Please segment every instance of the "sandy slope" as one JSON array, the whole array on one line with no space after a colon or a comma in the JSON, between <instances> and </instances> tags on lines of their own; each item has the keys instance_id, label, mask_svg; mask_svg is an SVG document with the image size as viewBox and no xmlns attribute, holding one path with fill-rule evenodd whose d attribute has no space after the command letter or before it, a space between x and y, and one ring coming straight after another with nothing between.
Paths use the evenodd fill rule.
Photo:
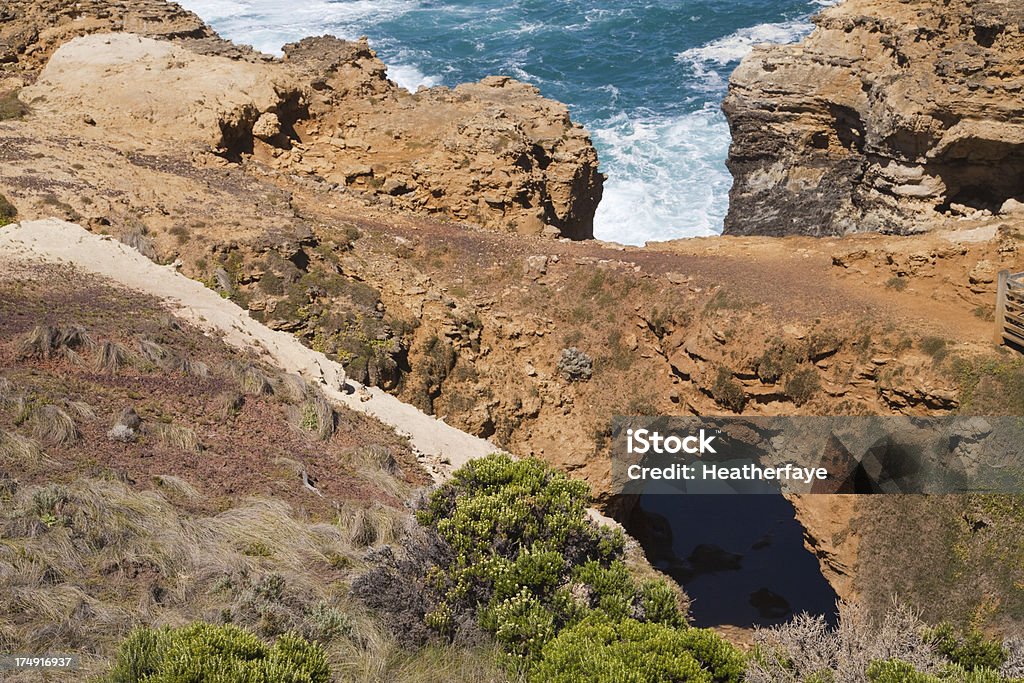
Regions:
<instances>
[{"instance_id":1,"label":"sandy slope","mask_svg":"<svg viewBox=\"0 0 1024 683\"><path fill-rule=\"evenodd\" d=\"M320 385L328 398L376 418L409 438L412 446L424 459L424 463L436 479L441 479L468 460L501 450L490 442L467 434L428 415L377 388L364 387L346 378L343 368L320 353L306 347L290 334L272 330L251 318L246 311L201 284L182 275L171 267L158 265L135 250L107 236L92 234L77 224L52 219L25 222L0 229L0 259L4 256L68 263L84 271L105 277L127 287L159 298L176 314L196 324L208 332L221 335L228 344L243 349L251 349L282 370L296 373Z\"/></svg>"}]
</instances>

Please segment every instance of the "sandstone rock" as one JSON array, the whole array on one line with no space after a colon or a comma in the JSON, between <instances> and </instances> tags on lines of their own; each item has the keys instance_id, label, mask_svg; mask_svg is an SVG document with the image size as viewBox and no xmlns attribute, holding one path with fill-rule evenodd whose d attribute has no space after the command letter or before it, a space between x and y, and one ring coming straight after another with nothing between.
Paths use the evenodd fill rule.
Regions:
<instances>
[{"instance_id":1,"label":"sandstone rock","mask_svg":"<svg viewBox=\"0 0 1024 683\"><path fill-rule=\"evenodd\" d=\"M253 126L252 135L265 141L270 141L281 133L281 122L278 116L272 112L266 112L259 117Z\"/></svg>"},{"instance_id":2,"label":"sandstone rock","mask_svg":"<svg viewBox=\"0 0 1024 683\"><path fill-rule=\"evenodd\" d=\"M936 211L960 203L966 216L981 217L979 210L995 211L1020 192L1019 178L1024 171L1024 127L1019 121L1019 95L1024 76L1024 5L1000 0L848 0L822 12L816 20L817 29L799 45L757 47L734 72L724 106L734 138L727 164L735 177L725 234L788 234L833 235L872 230L905 233L928 229L938 223Z\"/></svg>"},{"instance_id":3,"label":"sandstone rock","mask_svg":"<svg viewBox=\"0 0 1024 683\"><path fill-rule=\"evenodd\" d=\"M171 43L128 33L96 34L75 39L59 47L33 86L25 89L22 95L38 115L79 120L88 115L100 127L119 136L152 140L162 138L217 148L225 152L239 152L252 147L253 129L260 117L271 111L275 118L294 116L301 94L282 70L224 57L201 55Z\"/></svg>"},{"instance_id":4,"label":"sandstone rock","mask_svg":"<svg viewBox=\"0 0 1024 683\"><path fill-rule=\"evenodd\" d=\"M1005 201L1000 208L999 213L1001 215L1024 215L1024 203L1014 198L1010 198Z\"/></svg>"},{"instance_id":5,"label":"sandstone rock","mask_svg":"<svg viewBox=\"0 0 1024 683\"><path fill-rule=\"evenodd\" d=\"M566 106L541 97L537 88L502 76L486 78L479 83L461 85L452 90L440 87L409 93L386 78L386 68L364 40L349 43L329 36L307 39L284 47L286 67L308 85L309 120L300 126L311 149L340 168L372 165L376 173L375 181L352 179L360 190L383 195L404 195L417 210L478 224L485 227L535 235L546 234L580 239L592 237L593 217L602 194L604 176L598 171L597 156L587 133L571 121ZM330 182L349 182L348 178L328 173Z\"/></svg>"}]
</instances>

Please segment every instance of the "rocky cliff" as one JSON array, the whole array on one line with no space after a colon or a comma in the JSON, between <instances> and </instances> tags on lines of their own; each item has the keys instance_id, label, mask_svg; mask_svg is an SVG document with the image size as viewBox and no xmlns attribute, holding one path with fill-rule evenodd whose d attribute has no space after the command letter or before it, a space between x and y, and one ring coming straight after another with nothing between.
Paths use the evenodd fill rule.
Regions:
<instances>
[{"instance_id":1,"label":"rocky cliff","mask_svg":"<svg viewBox=\"0 0 1024 683\"><path fill-rule=\"evenodd\" d=\"M115 135L151 147L151 141L177 139L196 152L212 150L233 161L251 161L270 172L301 176L373 203L524 234L590 238L604 179L588 134L570 119L566 105L543 98L536 88L501 76L453 88L439 87L411 93L388 80L385 66L365 41L347 42L331 37L311 38L286 47L283 61L222 40L197 17L167 2L122 3L111 0L94 0L69 7L57 2L14 2L0 10L0 62L8 65L0 76L0 97L30 85L20 95L39 115L97 126L105 136Z\"/></svg>"},{"instance_id":2,"label":"rocky cliff","mask_svg":"<svg viewBox=\"0 0 1024 683\"><path fill-rule=\"evenodd\" d=\"M859 231L907 233L931 229L959 216L1012 211L1024 196L1024 102L1020 97L1024 79L1024 6L1013 0L849 0L820 13L815 31L800 45L757 47L733 74L724 107L734 136L728 162L735 179L725 233L735 235L838 235Z\"/></svg>"}]
</instances>

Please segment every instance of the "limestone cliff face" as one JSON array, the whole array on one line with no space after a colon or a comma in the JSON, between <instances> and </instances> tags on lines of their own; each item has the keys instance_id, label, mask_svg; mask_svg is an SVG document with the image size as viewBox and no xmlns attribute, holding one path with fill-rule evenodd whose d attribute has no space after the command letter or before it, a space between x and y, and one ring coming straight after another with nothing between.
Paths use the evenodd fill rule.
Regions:
<instances>
[{"instance_id":1,"label":"limestone cliff face","mask_svg":"<svg viewBox=\"0 0 1024 683\"><path fill-rule=\"evenodd\" d=\"M847 0L817 17L817 29L802 43L789 46L763 46L754 50L734 72L724 107L734 136L728 162L735 179L724 232L735 235L833 235L872 230L905 233L929 229L943 222L944 216L998 210L1010 199L1024 196L1024 6L1015 0Z\"/></svg>"}]
</instances>

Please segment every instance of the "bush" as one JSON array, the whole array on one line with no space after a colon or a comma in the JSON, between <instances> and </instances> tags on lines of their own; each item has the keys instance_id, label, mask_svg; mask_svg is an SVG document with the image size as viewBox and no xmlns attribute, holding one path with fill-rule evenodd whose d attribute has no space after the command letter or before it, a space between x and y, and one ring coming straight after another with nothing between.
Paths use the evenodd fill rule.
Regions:
<instances>
[{"instance_id":1,"label":"bush","mask_svg":"<svg viewBox=\"0 0 1024 683\"><path fill-rule=\"evenodd\" d=\"M106 679L106 683L186 683L190 681L216 681L220 683L327 683L332 678L323 649L293 634L283 635L270 647L250 633L232 625L219 626L197 623L183 628L154 630L144 627L131 633L119 648L115 667Z\"/></svg>"},{"instance_id":2,"label":"bush","mask_svg":"<svg viewBox=\"0 0 1024 683\"><path fill-rule=\"evenodd\" d=\"M588 487L534 460L516 461L502 454L472 461L456 472L451 481L434 492L416 517L436 537L434 565L416 570L424 584L420 599L405 601L421 605L424 623L435 632L454 638L469 620L493 635L506 655L507 665L535 680L578 681L616 683L633 680L738 681L744 657L710 632L688 628L672 589L661 580L637 584L623 562L623 535L593 524L587 517ZM582 664L575 650L579 643L600 637L608 652ZM646 678L649 666L665 666L665 678ZM619 675L635 665L635 679ZM674 672L686 677L668 678Z\"/></svg>"},{"instance_id":3,"label":"bush","mask_svg":"<svg viewBox=\"0 0 1024 683\"><path fill-rule=\"evenodd\" d=\"M603 616L595 616L563 631L544 648L542 660L529 676L530 683L646 683L654 681L669 681L683 683L733 683L742 680L745 659L735 649L710 632L697 629L676 629L653 623L642 623L631 619L615 622ZM713 663L699 660L700 653L694 650L695 633L703 646L715 643L714 649L725 655Z\"/></svg>"},{"instance_id":4,"label":"bush","mask_svg":"<svg viewBox=\"0 0 1024 683\"><path fill-rule=\"evenodd\" d=\"M801 406L807 403L817 394L820 389L820 381L817 371L812 367L805 367L795 372L785 384L785 394L790 397L796 406Z\"/></svg>"},{"instance_id":5,"label":"bush","mask_svg":"<svg viewBox=\"0 0 1024 683\"><path fill-rule=\"evenodd\" d=\"M591 379L593 372L593 361L590 356L575 347L571 347L562 350L560 359L557 365L557 370L566 380L571 382L584 381Z\"/></svg>"},{"instance_id":6,"label":"bush","mask_svg":"<svg viewBox=\"0 0 1024 683\"><path fill-rule=\"evenodd\" d=\"M1000 669L1006 661L1008 654L1000 642L987 639L976 627L959 633L949 623L944 623L930 633L938 652L951 662L971 671L982 669Z\"/></svg>"},{"instance_id":7,"label":"bush","mask_svg":"<svg viewBox=\"0 0 1024 683\"><path fill-rule=\"evenodd\" d=\"M8 201L6 197L0 194L0 226L3 226L13 222L17 215L17 209Z\"/></svg>"},{"instance_id":8,"label":"bush","mask_svg":"<svg viewBox=\"0 0 1024 683\"><path fill-rule=\"evenodd\" d=\"M718 404L731 410L736 413L741 413L748 402L748 398L743 388L733 377L732 371L724 367L720 367L711 390L712 396Z\"/></svg>"}]
</instances>

